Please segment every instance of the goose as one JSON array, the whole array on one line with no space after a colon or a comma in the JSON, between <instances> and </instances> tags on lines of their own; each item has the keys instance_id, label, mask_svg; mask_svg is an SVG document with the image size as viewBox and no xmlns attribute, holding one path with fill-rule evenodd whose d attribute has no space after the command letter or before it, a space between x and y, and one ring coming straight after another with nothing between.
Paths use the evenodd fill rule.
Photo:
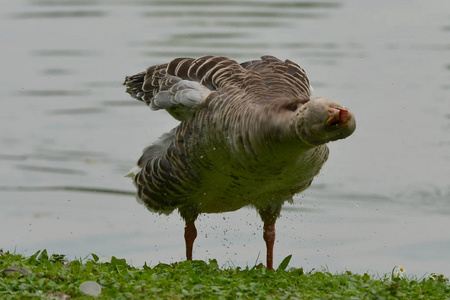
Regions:
<instances>
[{"instance_id":1,"label":"goose","mask_svg":"<svg viewBox=\"0 0 450 300\"><path fill-rule=\"evenodd\" d=\"M153 110L165 110L176 119L180 121L179 125L145 149L136 166L129 173L137 189L137 200L151 211L170 215L176 208L185 222L184 236L187 261L192 259L193 245L197 235L195 221L199 215L235 211L246 206L254 207L263 221L263 236L266 246L266 267L273 270L273 251L275 239L275 224L284 203L293 201L293 196L309 187L328 157L329 149L325 143L349 137L355 130L355 119L350 110L333 101L321 97L311 99L311 88L305 70L290 60L282 61L272 56L263 56L259 59L240 63L226 57L205 56L198 58L178 58L167 63L149 67L145 71L126 78L124 84L132 97L147 104Z\"/></svg>"}]
</instances>

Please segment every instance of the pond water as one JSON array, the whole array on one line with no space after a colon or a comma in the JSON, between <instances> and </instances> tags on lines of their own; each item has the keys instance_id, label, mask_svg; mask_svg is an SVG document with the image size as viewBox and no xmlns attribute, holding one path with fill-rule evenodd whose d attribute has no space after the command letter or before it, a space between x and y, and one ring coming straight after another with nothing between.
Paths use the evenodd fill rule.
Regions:
<instances>
[{"instance_id":1,"label":"pond water","mask_svg":"<svg viewBox=\"0 0 450 300\"><path fill-rule=\"evenodd\" d=\"M240 62L268 54L295 61L307 70L316 95L331 98L351 108L357 119L357 131L348 139L330 144L331 157L310 189L295 197L296 205L286 205L277 223L276 266L289 254L294 255L290 265L308 270L326 268L332 272L347 271L386 274L395 266L403 266L407 273L420 276L434 272L450 276L450 83L450 2L443 0L356 1L169 1L43 0L7 1L1 3L0 140L0 248L28 255L45 248L51 253L66 254L70 257L85 257L92 252L105 258L116 256L134 265L168 263L184 259L183 223L179 215L161 216L149 212L135 202L132 182L123 176L134 164L144 147L177 124L166 112L150 112L146 106L130 98L121 84L125 75L134 74L153 64L163 63L180 56L195 57L208 54L229 56ZM264 260L265 250L259 216L251 208L232 213L204 215L197 222L199 236L194 247L194 258L205 260L216 257L221 265L250 266Z\"/></svg>"}]
</instances>

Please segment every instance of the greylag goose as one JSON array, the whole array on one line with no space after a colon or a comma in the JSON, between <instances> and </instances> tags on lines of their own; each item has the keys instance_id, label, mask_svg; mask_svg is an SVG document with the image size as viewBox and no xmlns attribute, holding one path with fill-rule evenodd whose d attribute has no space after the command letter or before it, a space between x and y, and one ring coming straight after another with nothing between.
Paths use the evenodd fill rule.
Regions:
<instances>
[{"instance_id":1,"label":"greylag goose","mask_svg":"<svg viewBox=\"0 0 450 300\"><path fill-rule=\"evenodd\" d=\"M185 243L187 260L192 260L192 250L197 231L194 223L199 214L235 211L245 206L254 206L263 221L263 237L266 244L266 264L268 269L273 269L273 249L275 238L275 222L279 216L283 203L292 201L294 195L306 189L318 173L328 156L327 142L345 138L352 134L355 129L355 118L349 110L336 102L323 98L310 99L311 89L305 70L290 60L283 61L271 56L264 56L257 60L240 63L225 57L204 56L200 58L177 58L168 63L149 67L146 71L126 78L124 84L132 97L145 103L153 110L164 109L181 122L178 126L145 149L136 166L130 173L137 189L137 199L151 211L168 214L177 209L185 222Z\"/></svg>"}]
</instances>

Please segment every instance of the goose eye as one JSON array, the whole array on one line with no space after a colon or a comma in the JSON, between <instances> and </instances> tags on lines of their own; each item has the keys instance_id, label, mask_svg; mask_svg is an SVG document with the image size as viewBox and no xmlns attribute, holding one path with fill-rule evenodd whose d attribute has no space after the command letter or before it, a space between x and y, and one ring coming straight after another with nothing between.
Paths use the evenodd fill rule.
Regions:
<instances>
[{"instance_id":1,"label":"goose eye","mask_svg":"<svg viewBox=\"0 0 450 300\"><path fill-rule=\"evenodd\" d=\"M285 104L284 109L289 110L293 112L295 112L297 110L298 106L298 104L296 103L290 103L286 105Z\"/></svg>"}]
</instances>

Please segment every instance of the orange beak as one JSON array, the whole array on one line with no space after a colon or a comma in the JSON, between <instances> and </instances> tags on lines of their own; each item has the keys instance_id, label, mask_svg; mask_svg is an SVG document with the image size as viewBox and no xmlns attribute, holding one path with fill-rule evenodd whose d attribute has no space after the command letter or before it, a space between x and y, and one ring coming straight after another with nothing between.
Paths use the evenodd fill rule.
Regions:
<instances>
[{"instance_id":1,"label":"orange beak","mask_svg":"<svg viewBox=\"0 0 450 300\"><path fill-rule=\"evenodd\" d=\"M333 107L328 107L329 117L326 122L326 125L333 126L346 126L351 117L351 113L346 109Z\"/></svg>"}]
</instances>

